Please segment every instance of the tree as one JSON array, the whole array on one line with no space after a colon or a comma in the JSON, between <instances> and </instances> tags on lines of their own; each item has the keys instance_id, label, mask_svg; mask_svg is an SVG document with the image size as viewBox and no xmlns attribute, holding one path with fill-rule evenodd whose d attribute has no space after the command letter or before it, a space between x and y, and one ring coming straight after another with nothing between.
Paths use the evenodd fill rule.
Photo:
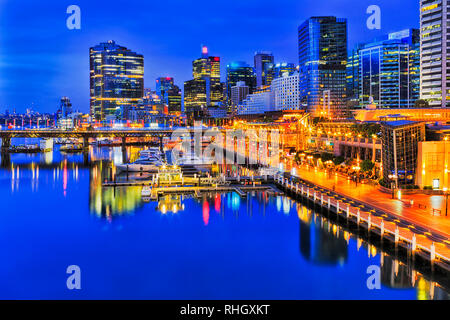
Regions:
<instances>
[{"instance_id":1,"label":"tree","mask_svg":"<svg viewBox=\"0 0 450 320\"><path fill-rule=\"evenodd\" d=\"M341 156L337 157L333 159L333 163L336 165L338 165L342 164L345 160L345 158Z\"/></svg>"},{"instance_id":2,"label":"tree","mask_svg":"<svg viewBox=\"0 0 450 320\"><path fill-rule=\"evenodd\" d=\"M417 108L427 108L429 107L429 103L426 101L422 99L420 99L416 101L414 107Z\"/></svg>"},{"instance_id":3,"label":"tree","mask_svg":"<svg viewBox=\"0 0 450 320\"><path fill-rule=\"evenodd\" d=\"M333 154L324 152L324 153L321 154L322 163L323 162L332 161L334 159L334 155Z\"/></svg>"},{"instance_id":4,"label":"tree","mask_svg":"<svg viewBox=\"0 0 450 320\"><path fill-rule=\"evenodd\" d=\"M375 165L372 161L368 160L364 160L361 164L360 167L362 172L368 172L372 171Z\"/></svg>"},{"instance_id":5,"label":"tree","mask_svg":"<svg viewBox=\"0 0 450 320\"><path fill-rule=\"evenodd\" d=\"M373 123L363 123L359 124L357 123L352 126L350 130L356 135L360 135L364 137L371 137L372 135L376 135L381 132L381 127L379 124Z\"/></svg>"}]
</instances>

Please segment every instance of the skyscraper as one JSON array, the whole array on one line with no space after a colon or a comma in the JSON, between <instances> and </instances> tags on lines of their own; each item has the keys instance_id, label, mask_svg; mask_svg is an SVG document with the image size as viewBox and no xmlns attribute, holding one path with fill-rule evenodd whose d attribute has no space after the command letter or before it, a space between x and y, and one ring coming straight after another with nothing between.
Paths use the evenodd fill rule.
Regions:
<instances>
[{"instance_id":1,"label":"skyscraper","mask_svg":"<svg viewBox=\"0 0 450 320\"><path fill-rule=\"evenodd\" d=\"M223 100L223 89L222 84L220 81L220 58L209 56L207 47L202 47L202 57L193 61L192 65L193 69L193 79L185 82L184 85L184 98L185 112L190 113L194 112L197 114L201 114L197 112L201 107L206 108L210 106L217 106L221 104Z\"/></svg>"},{"instance_id":2,"label":"skyscraper","mask_svg":"<svg viewBox=\"0 0 450 320\"><path fill-rule=\"evenodd\" d=\"M231 88L231 103L233 107L237 106L248 96L249 92L249 87L243 81L239 81L236 85Z\"/></svg>"},{"instance_id":3,"label":"skyscraper","mask_svg":"<svg viewBox=\"0 0 450 320\"><path fill-rule=\"evenodd\" d=\"M237 85L238 82L244 82L249 88L249 92L250 94L254 92L256 88L256 76L253 68L248 64L244 62L233 62L227 65L226 78L227 92L228 102L230 105L231 99L231 88Z\"/></svg>"},{"instance_id":4,"label":"skyscraper","mask_svg":"<svg viewBox=\"0 0 450 320\"><path fill-rule=\"evenodd\" d=\"M348 56L346 69L347 71L347 77L346 81L347 91L347 105L351 108L355 108L359 107L360 75L360 50L365 46L362 44L358 44L350 51Z\"/></svg>"},{"instance_id":5,"label":"skyscraper","mask_svg":"<svg viewBox=\"0 0 450 320\"><path fill-rule=\"evenodd\" d=\"M65 118L73 112L72 109L72 104L69 98L67 97L62 97L60 103L60 107L58 111L60 111L57 113L60 113L62 118Z\"/></svg>"},{"instance_id":6,"label":"skyscraper","mask_svg":"<svg viewBox=\"0 0 450 320\"><path fill-rule=\"evenodd\" d=\"M419 30L415 29L408 29L399 32L391 33L387 36L385 40L379 41L365 45L360 51L359 56L360 61L359 64L360 75L359 84L359 98L361 106L368 105L372 99L378 108L404 108L413 107L415 102L419 97Z\"/></svg>"},{"instance_id":7,"label":"skyscraper","mask_svg":"<svg viewBox=\"0 0 450 320\"><path fill-rule=\"evenodd\" d=\"M156 93L168 108L169 113L181 112L181 91L178 86L174 85L174 79L170 77L160 77L156 79Z\"/></svg>"},{"instance_id":8,"label":"skyscraper","mask_svg":"<svg viewBox=\"0 0 450 320\"><path fill-rule=\"evenodd\" d=\"M254 65L256 76L256 83L257 87L267 86L271 84L273 79L274 57L272 53L265 51L256 52L254 56Z\"/></svg>"},{"instance_id":9,"label":"skyscraper","mask_svg":"<svg viewBox=\"0 0 450 320\"><path fill-rule=\"evenodd\" d=\"M113 40L106 43L102 43L94 47L90 48L90 102L91 116L96 120L104 120L108 117L112 117L121 118L124 109L128 108L139 101L143 96L144 86L144 60L143 56L116 44Z\"/></svg>"},{"instance_id":10,"label":"skyscraper","mask_svg":"<svg viewBox=\"0 0 450 320\"><path fill-rule=\"evenodd\" d=\"M298 29L299 57L300 85L300 90L302 98L302 102L310 112L317 116L341 117L345 110L346 96L346 72L347 50L347 20L334 17L312 17L304 22Z\"/></svg>"},{"instance_id":11,"label":"skyscraper","mask_svg":"<svg viewBox=\"0 0 450 320\"><path fill-rule=\"evenodd\" d=\"M429 102L430 106L439 107L445 107L450 106L450 65L448 61L449 46L448 41L449 33L447 28L450 24L450 17L449 13L450 0L444 0L439 1L431 0L420 0L420 73L421 77L420 84L420 94L421 98Z\"/></svg>"}]
</instances>

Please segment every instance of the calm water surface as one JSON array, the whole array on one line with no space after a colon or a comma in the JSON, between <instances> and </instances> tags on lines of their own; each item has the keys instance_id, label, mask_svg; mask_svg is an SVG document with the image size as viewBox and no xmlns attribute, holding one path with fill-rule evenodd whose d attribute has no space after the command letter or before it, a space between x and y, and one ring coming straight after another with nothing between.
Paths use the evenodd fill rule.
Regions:
<instances>
[{"instance_id":1,"label":"calm water surface","mask_svg":"<svg viewBox=\"0 0 450 320\"><path fill-rule=\"evenodd\" d=\"M448 298L448 292L419 274L412 274L411 268L358 239L305 207L285 197L271 197L264 193L253 193L245 200L234 193L214 194L198 199L187 196L162 197L159 202L143 202L140 188L105 189L100 184L110 176L111 161L119 164L122 160L120 149L90 150L90 162L85 164L82 155L63 156L56 151L46 155L11 155L11 159L2 159L0 178L1 207L0 214L0 298L5 299L441 299ZM81 268L82 290L72 292L66 288L66 267L77 264ZM369 290L366 285L368 276L366 270L369 265L381 266L382 290Z\"/></svg>"}]
</instances>

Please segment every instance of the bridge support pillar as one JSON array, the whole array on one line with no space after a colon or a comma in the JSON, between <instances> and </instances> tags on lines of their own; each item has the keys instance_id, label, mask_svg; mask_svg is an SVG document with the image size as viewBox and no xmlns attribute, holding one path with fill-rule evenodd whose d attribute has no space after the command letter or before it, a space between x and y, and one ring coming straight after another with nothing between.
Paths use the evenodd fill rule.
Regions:
<instances>
[{"instance_id":1,"label":"bridge support pillar","mask_svg":"<svg viewBox=\"0 0 450 320\"><path fill-rule=\"evenodd\" d=\"M160 136L159 139L159 148L161 153L163 153L163 136Z\"/></svg>"},{"instance_id":2,"label":"bridge support pillar","mask_svg":"<svg viewBox=\"0 0 450 320\"><path fill-rule=\"evenodd\" d=\"M85 137L87 136L83 137L83 147L84 151L87 151L89 148L89 137Z\"/></svg>"},{"instance_id":3,"label":"bridge support pillar","mask_svg":"<svg viewBox=\"0 0 450 320\"><path fill-rule=\"evenodd\" d=\"M126 149L126 137L122 137L122 148L123 150Z\"/></svg>"},{"instance_id":4,"label":"bridge support pillar","mask_svg":"<svg viewBox=\"0 0 450 320\"><path fill-rule=\"evenodd\" d=\"M11 137L7 136L5 136L1 138L1 152L3 153L8 152L9 149L11 145Z\"/></svg>"}]
</instances>

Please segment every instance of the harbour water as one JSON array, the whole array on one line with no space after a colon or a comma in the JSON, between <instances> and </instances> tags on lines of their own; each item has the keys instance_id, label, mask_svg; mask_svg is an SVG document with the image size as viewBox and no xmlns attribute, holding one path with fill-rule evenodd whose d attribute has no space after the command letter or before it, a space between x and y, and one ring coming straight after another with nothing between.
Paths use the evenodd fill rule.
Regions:
<instances>
[{"instance_id":1,"label":"harbour water","mask_svg":"<svg viewBox=\"0 0 450 320\"><path fill-rule=\"evenodd\" d=\"M26 155L14 154L0 167L0 192L2 200L0 214L0 298L5 299L449 299L449 291L430 279L430 275L421 275L410 266L366 243L310 209L284 196L271 196L263 192L255 192L242 199L237 193L203 195L202 199L186 195L165 197L153 202L142 201L140 187L116 188L103 188L102 183L110 173L111 163L121 163L122 155L120 148L91 148L88 163L82 154L64 155L55 150L51 153L39 155ZM81 268L81 290L68 290L66 268L75 264ZM370 290L367 285L368 267L374 265L381 268L381 290ZM129 158L138 150L129 148Z\"/></svg>"}]
</instances>

